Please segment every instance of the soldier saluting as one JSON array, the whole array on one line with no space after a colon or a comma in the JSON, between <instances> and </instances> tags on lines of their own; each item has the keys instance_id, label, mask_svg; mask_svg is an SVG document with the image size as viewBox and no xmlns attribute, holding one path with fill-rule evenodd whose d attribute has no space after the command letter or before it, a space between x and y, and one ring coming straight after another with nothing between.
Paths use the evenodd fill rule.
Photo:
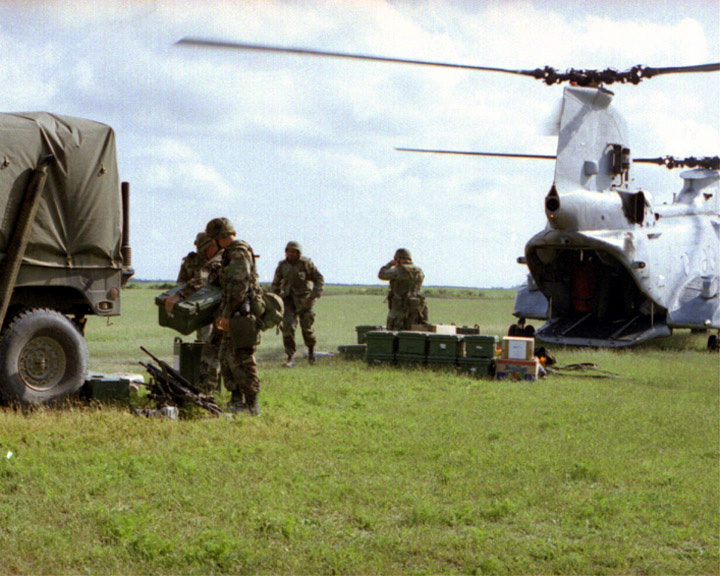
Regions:
<instances>
[{"instance_id":1,"label":"soldier saluting","mask_svg":"<svg viewBox=\"0 0 720 576\"><path fill-rule=\"evenodd\" d=\"M284 316L282 326L284 348L287 356L286 367L293 367L293 359L296 352L295 331L299 321L304 342L308 349L308 360L312 365L315 360L314 351L316 343L316 339L313 329L315 314L313 310L314 301L321 297L324 285L324 277L309 258L302 256L302 248L298 242L289 241L285 249L286 258L278 263L272 284L272 291L282 297L284 305Z\"/></svg>"},{"instance_id":2,"label":"soldier saluting","mask_svg":"<svg viewBox=\"0 0 720 576\"><path fill-rule=\"evenodd\" d=\"M428 312L424 297L419 294L424 280L424 274L420 267L414 264L409 250L401 248L396 251L393 259L381 268L378 274L378 279L390 281L390 290L387 297L389 307L386 330L406 330L411 328L413 324L425 324L428 320Z\"/></svg>"}]
</instances>

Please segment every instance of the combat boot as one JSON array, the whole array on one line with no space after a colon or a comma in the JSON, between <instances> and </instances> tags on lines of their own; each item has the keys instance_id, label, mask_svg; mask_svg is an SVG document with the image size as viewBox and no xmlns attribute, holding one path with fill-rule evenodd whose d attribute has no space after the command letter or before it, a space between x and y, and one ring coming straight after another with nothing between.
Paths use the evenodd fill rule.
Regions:
<instances>
[{"instance_id":1,"label":"combat boot","mask_svg":"<svg viewBox=\"0 0 720 576\"><path fill-rule=\"evenodd\" d=\"M292 354L288 353L286 361L283 365L283 367L290 368L294 367L294 354Z\"/></svg>"},{"instance_id":2,"label":"combat boot","mask_svg":"<svg viewBox=\"0 0 720 576\"><path fill-rule=\"evenodd\" d=\"M309 364L314 365L316 360L315 361L314 347L308 347L308 360Z\"/></svg>"},{"instance_id":3,"label":"combat boot","mask_svg":"<svg viewBox=\"0 0 720 576\"><path fill-rule=\"evenodd\" d=\"M249 394L246 398L247 404L247 410L251 415L256 416L260 416L260 408L258 400L258 394L250 396Z\"/></svg>"},{"instance_id":4,"label":"combat boot","mask_svg":"<svg viewBox=\"0 0 720 576\"><path fill-rule=\"evenodd\" d=\"M231 413L246 412L249 410L248 405L245 398L242 393L234 389L231 393L231 397L230 401L228 405L228 411Z\"/></svg>"}]
</instances>

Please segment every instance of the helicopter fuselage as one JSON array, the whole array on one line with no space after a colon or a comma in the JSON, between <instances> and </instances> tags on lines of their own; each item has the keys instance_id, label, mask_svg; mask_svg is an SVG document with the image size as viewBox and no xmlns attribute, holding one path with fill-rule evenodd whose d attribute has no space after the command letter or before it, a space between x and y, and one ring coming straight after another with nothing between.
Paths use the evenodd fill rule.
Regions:
<instances>
[{"instance_id":1,"label":"helicopter fuselage","mask_svg":"<svg viewBox=\"0 0 720 576\"><path fill-rule=\"evenodd\" d=\"M528 284L518 291L514 314L519 317L548 320L535 334L539 339L554 343L597 346L625 346L656 337L669 335L674 327L720 329L720 250L719 177L717 171L698 169L683 172L684 185L671 204L654 205L652 195L642 190L630 190L627 185L631 164L623 120L610 106L611 94L607 90L571 87L565 89L554 184L545 199L547 227L528 241L522 261L529 266Z\"/></svg>"}]
</instances>

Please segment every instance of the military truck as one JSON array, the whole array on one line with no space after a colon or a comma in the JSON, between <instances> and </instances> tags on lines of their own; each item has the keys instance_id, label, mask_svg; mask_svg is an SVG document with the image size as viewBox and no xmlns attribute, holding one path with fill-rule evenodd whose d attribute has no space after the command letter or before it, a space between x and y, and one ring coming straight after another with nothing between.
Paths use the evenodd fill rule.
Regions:
<instances>
[{"instance_id":1,"label":"military truck","mask_svg":"<svg viewBox=\"0 0 720 576\"><path fill-rule=\"evenodd\" d=\"M114 316L120 314L121 288L133 274L129 241L129 185L119 183L114 132L109 126L89 120L41 112L0 114L0 357L0 401L24 404L44 404L58 401L78 391L84 383L88 366L88 351L84 336L87 315Z\"/></svg>"}]
</instances>

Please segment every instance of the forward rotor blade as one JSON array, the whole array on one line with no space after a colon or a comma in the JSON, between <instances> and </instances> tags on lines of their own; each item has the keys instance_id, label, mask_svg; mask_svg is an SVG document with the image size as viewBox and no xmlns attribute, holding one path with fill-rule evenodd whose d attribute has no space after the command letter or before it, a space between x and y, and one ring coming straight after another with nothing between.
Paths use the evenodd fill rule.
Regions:
<instances>
[{"instance_id":1,"label":"forward rotor blade","mask_svg":"<svg viewBox=\"0 0 720 576\"><path fill-rule=\"evenodd\" d=\"M186 37L177 41L175 45L184 45L211 48L280 53L310 56L318 56L360 60L409 64L471 70L497 72L513 74L534 76L537 72L526 70L517 70L450 63L394 58L361 54L349 53L270 45L220 41Z\"/></svg>"},{"instance_id":2,"label":"forward rotor blade","mask_svg":"<svg viewBox=\"0 0 720 576\"><path fill-rule=\"evenodd\" d=\"M664 67L660 68L648 67L644 67L642 71L642 76L649 78L655 76L664 74L685 73L711 72L720 71L720 63L709 63L709 64L675 67Z\"/></svg>"},{"instance_id":3,"label":"forward rotor blade","mask_svg":"<svg viewBox=\"0 0 720 576\"><path fill-rule=\"evenodd\" d=\"M487 152L465 151L431 149L405 148L401 148L399 147L394 149L398 151L409 152L458 155L477 156L502 157L534 159L541 159L556 160L556 155L538 155L509 153L495 153Z\"/></svg>"}]
</instances>

